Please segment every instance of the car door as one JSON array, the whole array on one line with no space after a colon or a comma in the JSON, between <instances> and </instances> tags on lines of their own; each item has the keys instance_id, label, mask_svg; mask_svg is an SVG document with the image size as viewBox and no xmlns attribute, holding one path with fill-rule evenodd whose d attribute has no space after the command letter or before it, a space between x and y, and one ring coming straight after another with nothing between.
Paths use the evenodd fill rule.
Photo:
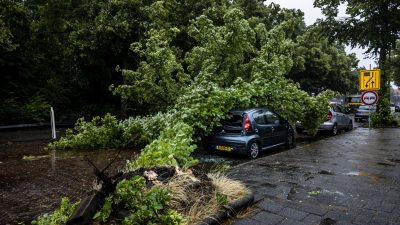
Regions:
<instances>
[{"instance_id":1,"label":"car door","mask_svg":"<svg viewBox=\"0 0 400 225\"><path fill-rule=\"evenodd\" d=\"M342 109L339 105L335 104L335 106L334 104L336 112L338 119L337 117L338 122L336 123L338 123L338 127L341 129L347 126L348 122L347 124L346 116L342 110Z\"/></svg>"},{"instance_id":2,"label":"car door","mask_svg":"<svg viewBox=\"0 0 400 225\"><path fill-rule=\"evenodd\" d=\"M266 123L271 126L272 126L272 135L273 139L272 141L273 145L284 143L286 139L287 131L286 127L284 125L281 121L280 117L275 113L270 111L266 111L265 113Z\"/></svg>"},{"instance_id":3,"label":"car door","mask_svg":"<svg viewBox=\"0 0 400 225\"><path fill-rule=\"evenodd\" d=\"M349 114L347 110L341 105L337 105L337 106L341 112L342 121L343 127L347 127L352 119L351 118L348 114Z\"/></svg>"},{"instance_id":4,"label":"car door","mask_svg":"<svg viewBox=\"0 0 400 225\"><path fill-rule=\"evenodd\" d=\"M262 148L265 148L269 146L273 145L273 136L272 131L273 127L270 125L266 123L265 116L265 110L260 110L254 113L253 114L253 120L255 123L255 131L258 136L259 134L262 144Z\"/></svg>"},{"instance_id":5,"label":"car door","mask_svg":"<svg viewBox=\"0 0 400 225\"><path fill-rule=\"evenodd\" d=\"M340 109L337 104L332 104L331 106L332 110L333 110L337 125L340 129L343 128L344 124L343 118L343 114L341 110Z\"/></svg>"}]
</instances>

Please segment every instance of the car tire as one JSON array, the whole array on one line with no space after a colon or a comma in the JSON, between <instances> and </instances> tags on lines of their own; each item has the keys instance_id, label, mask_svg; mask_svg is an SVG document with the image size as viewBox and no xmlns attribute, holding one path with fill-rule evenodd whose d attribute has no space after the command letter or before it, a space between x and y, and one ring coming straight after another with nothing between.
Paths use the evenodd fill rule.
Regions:
<instances>
[{"instance_id":1,"label":"car tire","mask_svg":"<svg viewBox=\"0 0 400 225\"><path fill-rule=\"evenodd\" d=\"M338 129L337 124L334 124L331 131L331 135L334 136L338 134Z\"/></svg>"},{"instance_id":2,"label":"car tire","mask_svg":"<svg viewBox=\"0 0 400 225\"><path fill-rule=\"evenodd\" d=\"M257 141L253 141L253 143L252 141L248 147L248 155L251 159L255 159L259 156L260 150L260 145Z\"/></svg>"},{"instance_id":3,"label":"car tire","mask_svg":"<svg viewBox=\"0 0 400 225\"><path fill-rule=\"evenodd\" d=\"M291 130L289 130L286 138L285 147L286 149L290 149L295 147L295 136L293 131Z\"/></svg>"},{"instance_id":4,"label":"car tire","mask_svg":"<svg viewBox=\"0 0 400 225\"><path fill-rule=\"evenodd\" d=\"M352 120L351 120L345 130L347 132L353 130L353 124Z\"/></svg>"}]
</instances>

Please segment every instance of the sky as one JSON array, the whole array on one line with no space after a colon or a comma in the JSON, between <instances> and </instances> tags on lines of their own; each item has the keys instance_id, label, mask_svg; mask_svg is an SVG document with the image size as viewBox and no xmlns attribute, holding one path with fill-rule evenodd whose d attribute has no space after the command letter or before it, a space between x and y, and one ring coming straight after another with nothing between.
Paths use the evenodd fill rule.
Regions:
<instances>
[{"instance_id":1,"label":"sky","mask_svg":"<svg viewBox=\"0 0 400 225\"><path fill-rule=\"evenodd\" d=\"M266 0L266 4L273 2L280 5L285 8L292 8L299 9L304 12L304 17L306 25L310 25L314 23L319 18L323 18L320 8L314 8L313 4L314 0ZM360 60L358 66L360 67L364 66L366 69L372 68L376 67L375 59L363 59L366 57L363 53L365 49L356 48L352 49L350 47L346 47L346 52L349 54L354 52L359 60ZM345 15L345 8L344 6L339 9L339 17Z\"/></svg>"}]
</instances>

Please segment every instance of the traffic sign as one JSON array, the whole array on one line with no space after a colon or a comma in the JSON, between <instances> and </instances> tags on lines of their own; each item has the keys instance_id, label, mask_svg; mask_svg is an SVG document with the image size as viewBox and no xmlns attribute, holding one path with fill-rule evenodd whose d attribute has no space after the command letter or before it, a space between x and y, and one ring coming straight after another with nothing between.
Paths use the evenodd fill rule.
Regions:
<instances>
[{"instance_id":1,"label":"traffic sign","mask_svg":"<svg viewBox=\"0 0 400 225\"><path fill-rule=\"evenodd\" d=\"M379 98L378 94L376 93L378 92L372 91L366 91L362 93L361 98L362 102L366 105L373 105L377 103Z\"/></svg>"},{"instance_id":2,"label":"traffic sign","mask_svg":"<svg viewBox=\"0 0 400 225\"><path fill-rule=\"evenodd\" d=\"M380 80L381 74L380 69L375 69L373 70L362 70L360 71L359 82L359 90L380 90L381 82L381 78Z\"/></svg>"}]
</instances>

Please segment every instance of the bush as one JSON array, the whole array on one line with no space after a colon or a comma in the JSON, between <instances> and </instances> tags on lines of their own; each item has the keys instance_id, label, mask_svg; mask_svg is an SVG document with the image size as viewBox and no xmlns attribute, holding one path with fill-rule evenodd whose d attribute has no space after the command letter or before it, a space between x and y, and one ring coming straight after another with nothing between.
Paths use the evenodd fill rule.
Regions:
<instances>
[{"instance_id":1,"label":"bush","mask_svg":"<svg viewBox=\"0 0 400 225\"><path fill-rule=\"evenodd\" d=\"M60 207L50 214L45 214L41 216L38 217L37 220L32 221L32 225L57 225L66 223L69 218L79 203L80 202L73 203L73 204L69 202L68 198L64 197L61 201Z\"/></svg>"},{"instance_id":2,"label":"bush","mask_svg":"<svg viewBox=\"0 0 400 225\"><path fill-rule=\"evenodd\" d=\"M0 104L0 124L7 124L30 123L34 123L46 121L49 121L50 104L46 100L44 96L40 95L34 95L33 97L29 98L27 102L21 102L16 98L10 98L3 100Z\"/></svg>"},{"instance_id":3,"label":"bush","mask_svg":"<svg viewBox=\"0 0 400 225\"><path fill-rule=\"evenodd\" d=\"M128 214L121 223L124 224L131 225L152 224L167 224L171 225L176 224L183 224L184 220L175 210L167 209L166 206L171 199L171 194L165 189L154 187L149 190L146 187L146 183L144 177L136 176L128 180L124 180L118 183L114 195L107 197L103 207L94 217L95 220L99 220L106 223L111 214L113 208L121 208L128 210Z\"/></svg>"},{"instance_id":4,"label":"bush","mask_svg":"<svg viewBox=\"0 0 400 225\"><path fill-rule=\"evenodd\" d=\"M111 116L111 114L106 114L103 118L99 117L94 117L91 122L86 122L82 117L76 122L74 130L68 129L64 137L62 137L57 141L49 145L50 148L65 149L83 149L106 148L119 148L124 147L123 136L123 130L121 125L118 121L115 116Z\"/></svg>"}]
</instances>

